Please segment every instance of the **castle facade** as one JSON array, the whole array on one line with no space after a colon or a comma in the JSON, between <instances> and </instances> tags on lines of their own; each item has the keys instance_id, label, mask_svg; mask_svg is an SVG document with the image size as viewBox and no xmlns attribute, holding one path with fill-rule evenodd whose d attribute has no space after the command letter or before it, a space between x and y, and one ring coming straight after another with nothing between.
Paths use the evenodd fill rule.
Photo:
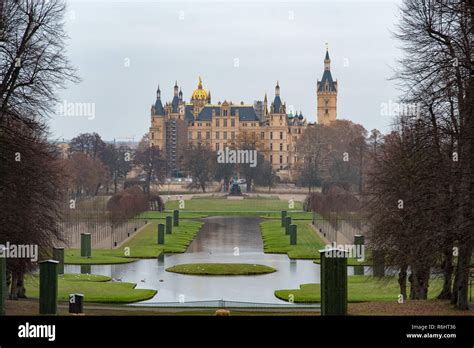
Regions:
<instances>
[{"instance_id":1,"label":"castle facade","mask_svg":"<svg viewBox=\"0 0 474 348\"><path fill-rule=\"evenodd\" d=\"M235 104L226 100L216 103L212 103L210 91L204 90L201 77L188 103L183 98L183 93L176 82L174 88L174 95L172 101L162 104L160 88L158 86L156 100L151 109L151 125L149 131L150 145L158 147L166 154L169 175L177 175L180 171L180 157L187 144L198 145L205 145L215 151L238 147L240 139L245 135L256 140L257 147L280 177L291 177L291 171L302 158L298 154L297 144L299 139L309 125L302 113L295 113L287 112L286 103L282 102L279 83L276 84L273 100L269 106L266 93L263 101L256 101L252 104L239 103ZM318 123L329 125L337 116L337 81L333 80L331 75L329 54L327 51L324 63L325 67L322 79L317 82L316 94L317 98L317 117Z\"/></svg>"}]
</instances>

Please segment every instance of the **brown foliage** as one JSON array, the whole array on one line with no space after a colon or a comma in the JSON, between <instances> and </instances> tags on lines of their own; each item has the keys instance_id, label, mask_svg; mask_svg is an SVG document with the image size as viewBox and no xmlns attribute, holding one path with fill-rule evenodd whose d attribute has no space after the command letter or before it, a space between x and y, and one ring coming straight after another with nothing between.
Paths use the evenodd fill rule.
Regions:
<instances>
[{"instance_id":1,"label":"brown foliage","mask_svg":"<svg viewBox=\"0 0 474 348\"><path fill-rule=\"evenodd\" d=\"M111 215L111 220L113 225L117 225L149 209L149 203L147 195L137 186L133 186L112 196L107 203L107 209Z\"/></svg>"}]
</instances>

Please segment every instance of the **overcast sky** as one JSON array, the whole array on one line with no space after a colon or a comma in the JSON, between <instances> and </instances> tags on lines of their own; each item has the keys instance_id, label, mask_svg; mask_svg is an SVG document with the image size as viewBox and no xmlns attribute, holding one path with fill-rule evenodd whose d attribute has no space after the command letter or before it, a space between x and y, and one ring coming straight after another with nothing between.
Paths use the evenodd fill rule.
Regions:
<instances>
[{"instance_id":1,"label":"overcast sky","mask_svg":"<svg viewBox=\"0 0 474 348\"><path fill-rule=\"evenodd\" d=\"M119 1L69 0L65 26L70 37L67 50L72 65L76 67L83 82L69 87L60 93L63 103L91 103L94 108L94 115L76 116L53 115L51 119L52 138L69 139L83 132L97 132L106 140L133 138L137 141L149 129L151 104L155 101L157 84L161 87L163 101L171 101L175 79L182 88L185 100L188 102L200 75L206 90L210 89L213 102L227 100L249 103L268 95L269 101L273 100L276 81L280 82L282 100L313 122L316 118L316 81L322 77L326 41L329 45L332 75L339 82L338 117L360 123L368 130L375 128L385 131L389 129L391 118L381 114L381 104L396 100L399 94L393 81L389 81L400 52L392 35L398 19L398 1L268 1Z\"/></svg>"}]
</instances>

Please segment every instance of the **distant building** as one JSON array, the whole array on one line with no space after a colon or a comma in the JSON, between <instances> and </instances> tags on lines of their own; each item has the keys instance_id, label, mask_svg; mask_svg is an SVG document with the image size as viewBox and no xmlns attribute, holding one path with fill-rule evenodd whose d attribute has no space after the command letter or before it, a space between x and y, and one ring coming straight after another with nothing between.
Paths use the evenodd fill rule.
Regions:
<instances>
[{"instance_id":1,"label":"distant building","mask_svg":"<svg viewBox=\"0 0 474 348\"><path fill-rule=\"evenodd\" d=\"M59 150L60 155L62 159L66 159L69 157L70 149L70 144L66 142L62 142L57 144L57 147Z\"/></svg>"}]
</instances>

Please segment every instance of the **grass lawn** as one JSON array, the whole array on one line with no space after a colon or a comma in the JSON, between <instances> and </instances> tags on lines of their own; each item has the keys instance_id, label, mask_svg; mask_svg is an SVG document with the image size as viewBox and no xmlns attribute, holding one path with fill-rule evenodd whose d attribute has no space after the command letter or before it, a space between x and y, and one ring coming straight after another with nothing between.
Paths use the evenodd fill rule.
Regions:
<instances>
[{"instance_id":1,"label":"grass lawn","mask_svg":"<svg viewBox=\"0 0 474 348\"><path fill-rule=\"evenodd\" d=\"M278 197L246 197L242 200L230 200L225 197L220 196L212 197L201 197L197 196L189 200L185 200L185 209L179 209L179 202L175 200L166 203L166 208L165 212L146 212L140 215L141 218L163 218L167 215L171 214L173 210L177 209L180 211L180 218L186 219L197 218L201 218L211 216L252 216L277 219L281 217L281 210L286 210L290 216L297 220L312 220L312 213L302 211L303 207L301 202L294 202L293 210L288 207L288 201L278 199Z\"/></svg>"},{"instance_id":2,"label":"grass lawn","mask_svg":"<svg viewBox=\"0 0 474 348\"><path fill-rule=\"evenodd\" d=\"M355 302L380 301L390 301L397 302L399 293L399 286L396 277L387 277L380 280L370 276L348 276L348 302ZM295 303L309 303L320 302L320 284L302 284L299 289L275 290L275 296L280 299L285 301L289 301L290 295L293 295L293 299ZM430 279L429 299L434 299L439 293L442 287L442 279Z\"/></svg>"},{"instance_id":3,"label":"grass lawn","mask_svg":"<svg viewBox=\"0 0 474 348\"><path fill-rule=\"evenodd\" d=\"M124 282L111 282L109 277L98 275L74 274L68 274L58 277L58 301L69 301L69 294L80 293L84 295L84 302L109 303L129 303L146 300L152 298L157 292L156 290L140 289L135 289L136 284ZM29 275L25 277L26 295L31 298L39 298L39 276L37 275Z\"/></svg>"},{"instance_id":4,"label":"grass lawn","mask_svg":"<svg viewBox=\"0 0 474 348\"><path fill-rule=\"evenodd\" d=\"M253 275L271 273L276 272L276 269L268 266L255 264L224 263L199 263L195 264L182 264L167 268L165 271L183 274L200 275L223 275L227 276L232 275Z\"/></svg>"},{"instance_id":5,"label":"grass lawn","mask_svg":"<svg viewBox=\"0 0 474 348\"><path fill-rule=\"evenodd\" d=\"M249 213L268 212L277 212L279 215L279 211L284 210L289 210L302 211L303 207L302 202L294 202L294 209L288 209L288 201L276 199L260 198L253 198L247 197L242 200L230 200L223 197L216 197L214 198L195 198L185 201L185 208L179 211L186 212L197 212L208 213L212 212L213 214L227 212L245 212ZM166 210L171 210L178 209L179 201L171 201L166 204Z\"/></svg>"},{"instance_id":6,"label":"grass lawn","mask_svg":"<svg viewBox=\"0 0 474 348\"><path fill-rule=\"evenodd\" d=\"M161 212L155 211L151 211L145 212L139 215L139 218L146 219L165 219L167 215L168 216L172 216L174 210L170 210L166 209L165 211ZM209 215L203 213L187 211L180 210L179 215L180 219L195 219L207 217Z\"/></svg>"},{"instance_id":7,"label":"grass lawn","mask_svg":"<svg viewBox=\"0 0 474 348\"><path fill-rule=\"evenodd\" d=\"M79 249L69 249L65 250L65 264L116 264L132 262L140 258L157 258L162 252L175 253L183 253L195 237L203 223L201 221L185 220L180 220L180 226L176 227L174 225L172 234L165 234L165 245L157 245L157 225L166 221L157 219L152 221L118 249L92 249L92 258L81 258Z\"/></svg>"},{"instance_id":8,"label":"grass lawn","mask_svg":"<svg viewBox=\"0 0 474 348\"><path fill-rule=\"evenodd\" d=\"M92 249L92 256L89 258L84 258L80 256L80 249L66 249L64 252L65 260L65 264L88 264L92 265L109 264L114 264L127 263L135 261L137 259L129 257L125 257L122 249Z\"/></svg>"},{"instance_id":9,"label":"grass lawn","mask_svg":"<svg viewBox=\"0 0 474 348\"><path fill-rule=\"evenodd\" d=\"M269 221L265 221L260 224L264 246L264 253L287 253L288 257L292 259L314 259L319 258L319 250L325 248L325 243L310 226L310 222L306 221L293 221L297 226L297 245L290 245L290 239L289 235L286 235L280 220L273 220Z\"/></svg>"},{"instance_id":10,"label":"grass lawn","mask_svg":"<svg viewBox=\"0 0 474 348\"><path fill-rule=\"evenodd\" d=\"M202 221L186 220L181 220L178 227L173 226L172 234L165 234L165 245L157 245L157 227L158 223L165 223L161 220L154 220L121 247L122 250L128 247L130 252L130 257L135 258L155 258L163 252L170 253L180 253L185 252L186 249L195 237L203 223Z\"/></svg>"}]
</instances>

